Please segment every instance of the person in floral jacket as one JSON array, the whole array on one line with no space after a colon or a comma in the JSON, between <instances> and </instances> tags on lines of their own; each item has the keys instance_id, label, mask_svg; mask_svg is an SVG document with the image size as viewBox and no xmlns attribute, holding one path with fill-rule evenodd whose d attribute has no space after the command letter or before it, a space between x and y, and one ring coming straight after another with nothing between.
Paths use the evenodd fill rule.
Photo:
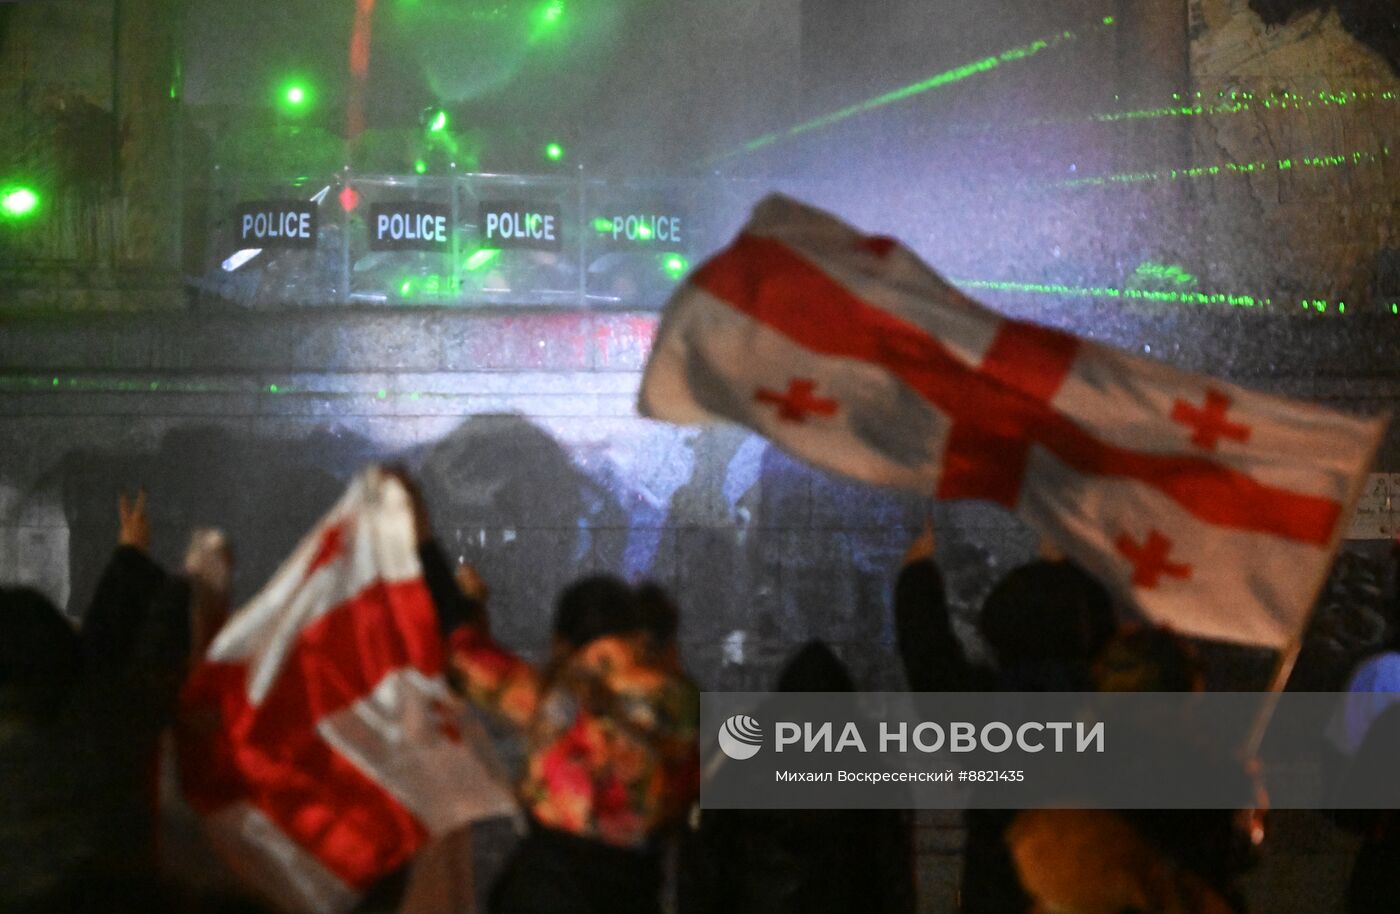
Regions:
<instances>
[{"instance_id":1,"label":"person in floral jacket","mask_svg":"<svg viewBox=\"0 0 1400 914\"><path fill-rule=\"evenodd\" d=\"M458 569L454 581L419 503L420 558L448 645L450 677L457 689L478 707L520 728L528 746L518 793L531 827L492 893L492 910L498 914L561 912L659 912L662 875L661 843L672 828L679 825L698 794L698 693L674 665L658 659L643 627L643 606L636 591L615 577L595 576L580 580L561 593L556 608L551 659L540 668L528 663L491 639L485 611L487 589L469 565Z\"/></svg>"}]
</instances>

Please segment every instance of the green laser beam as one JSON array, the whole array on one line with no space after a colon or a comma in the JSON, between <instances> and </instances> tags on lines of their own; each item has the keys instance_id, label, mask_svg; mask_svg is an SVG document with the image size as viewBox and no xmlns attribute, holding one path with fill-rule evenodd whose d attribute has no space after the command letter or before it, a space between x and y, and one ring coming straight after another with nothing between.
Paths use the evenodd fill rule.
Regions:
<instances>
[{"instance_id":1,"label":"green laser beam","mask_svg":"<svg viewBox=\"0 0 1400 914\"><path fill-rule=\"evenodd\" d=\"M1225 305L1241 308L1256 309L1271 306L1274 301L1269 297L1238 294L1148 290L1099 286L1077 286L1028 282L963 279L953 279L955 284L965 289L969 289L1053 296L1065 298L1086 298L1157 302L1171 304L1202 305ZM1324 298L1309 298L1300 301L1300 307L1311 314L1330 314L1345 315L1349 313L1345 301L1334 301ZM1388 303L1390 315L1400 316L1400 303Z\"/></svg>"},{"instance_id":2,"label":"green laser beam","mask_svg":"<svg viewBox=\"0 0 1400 914\"><path fill-rule=\"evenodd\" d=\"M974 76L994 70L1005 64L1030 58L1046 50L1076 39L1079 35L1067 30L1054 36L1036 41L941 72L920 81L845 107L791 127L786 130L766 134L744 144L738 148L706 160L702 165L709 165L737 155L754 152L783 140L825 127L869 111L918 95L964 81ZM1111 27L1114 23L1112 17L1105 17L1101 27Z\"/></svg>"},{"instance_id":3,"label":"green laser beam","mask_svg":"<svg viewBox=\"0 0 1400 914\"><path fill-rule=\"evenodd\" d=\"M1271 298L1239 294L1135 289L1100 286L1077 286L1029 282L964 279L953 279L953 283L965 289L972 289L1083 298L1097 298L1168 303L1173 304L1226 305L1244 308L1257 308L1272 305Z\"/></svg>"},{"instance_id":4,"label":"green laser beam","mask_svg":"<svg viewBox=\"0 0 1400 914\"><path fill-rule=\"evenodd\" d=\"M1368 151L1357 151L1349 153L1280 159L1276 161L1233 162L1216 165L1145 172L1124 173L1054 182L1051 186L1061 188L1097 187L1186 180L1223 175L1280 172L1294 170L1331 168L1381 164L1390 154L1389 147L1383 147L1379 154Z\"/></svg>"},{"instance_id":5,"label":"green laser beam","mask_svg":"<svg viewBox=\"0 0 1400 914\"><path fill-rule=\"evenodd\" d=\"M1162 118L1230 115L1257 110L1303 111L1317 107L1341 107L1372 102L1400 102L1400 95L1391 91L1355 90L1344 89L1340 90L1321 90L1308 97L1291 92L1281 92L1263 96L1247 91L1219 92L1216 97L1221 103L1206 103L1202 92L1195 92L1195 103L1166 105L1161 107L1092 114L1089 119L1102 123ZM1184 99L1180 93L1173 93L1173 102L1180 102ZM1067 123L1065 119L1053 123Z\"/></svg>"},{"instance_id":6,"label":"green laser beam","mask_svg":"<svg viewBox=\"0 0 1400 914\"><path fill-rule=\"evenodd\" d=\"M1016 121L963 123L939 126L940 133L953 136L968 136L1047 126L1070 126L1088 123L1109 124L1171 118L1228 116L1253 111L1300 113L1317 107L1332 108L1351 106L1394 104L1400 101L1400 93L1389 91L1335 89L1323 90L1307 96L1291 92L1280 92L1264 95L1239 90L1223 91L1210 95L1197 91L1192 99L1174 92L1170 103L1146 108L1100 112L1068 116L1034 118Z\"/></svg>"}]
</instances>

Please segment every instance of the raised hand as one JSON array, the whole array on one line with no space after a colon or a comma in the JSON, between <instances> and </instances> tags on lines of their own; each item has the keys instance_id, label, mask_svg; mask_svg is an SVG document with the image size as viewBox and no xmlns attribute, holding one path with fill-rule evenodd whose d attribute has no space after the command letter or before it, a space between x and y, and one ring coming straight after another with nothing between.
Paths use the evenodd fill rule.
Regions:
<instances>
[{"instance_id":1,"label":"raised hand","mask_svg":"<svg viewBox=\"0 0 1400 914\"><path fill-rule=\"evenodd\" d=\"M458 564L454 575L457 585L466 596L475 600L484 606L488 602L490 595L490 589L477 569L470 563L464 561Z\"/></svg>"},{"instance_id":2,"label":"raised hand","mask_svg":"<svg viewBox=\"0 0 1400 914\"><path fill-rule=\"evenodd\" d=\"M150 547L150 526L146 510L147 494L144 488L141 488L133 501L124 493L119 494L119 516L120 522L118 542L119 546L129 546L147 553Z\"/></svg>"},{"instance_id":3,"label":"raised hand","mask_svg":"<svg viewBox=\"0 0 1400 914\"><path fill-rule=\"evenodd\" d=\"M225 535L220 529L202 528L193 531L184 561L185 572L192 582L212 593L225 595L230 591L233 560L232 550Z\"/></svg>"},{"instance_id":4,"label":"raised hand","mask_svg":"<svg viewBox=\"0 0 1400 914\"><path fill-rule=\"evenodd\" d=\"M232 548L221 530L206 528L193 531L185 557L184 568L190 582L191 596L190 609L192 658L202 657L229 616L233 559Z\"/></svg>"},{"instance_id":5,"label":"raised hand","mask_svg":"<svg viewBox=\"0 0 1400 914\"><path fill-rule=\"evenodd\" d=\"M936 551L936 540L931 517L926 515L923 528L920 533L910 545L907 550L904 557L904 564L908 565L916 562L932 559Z\"/></svg>"}]
</instances>

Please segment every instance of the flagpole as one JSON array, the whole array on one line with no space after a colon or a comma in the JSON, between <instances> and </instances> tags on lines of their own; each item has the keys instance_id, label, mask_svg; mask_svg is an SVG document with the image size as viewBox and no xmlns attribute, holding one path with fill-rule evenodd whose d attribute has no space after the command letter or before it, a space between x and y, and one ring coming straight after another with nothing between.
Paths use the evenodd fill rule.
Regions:
<instances>
[{"instance_id":1,"label":"flagpole","mask_svg":"<svg viewBox=\"0 0 1400 914\"><path fill-rule=\"evenodd\" d=\"M1345 530L1355 512L1356 504L1365 488L1368 474L1359 474L1346 498L1331 540L1329 553L1333 560L1321 568L1311 589L1309 610L1301 621L1293 639L1280 651L1265 699L1261 704L1259 712L1243 745L1243 758L1247 760L1256 757L1278 704L1280 695L1289 680L1303 645L1304 639L1319 597L1333 566ZM1368 470L1373 466L1390 419L1388 411L1384 416L1385 421L1380 424L1370 448L1370 453L1365 465Z\"/></svg>"},{"instance_id":2,"label":"flagpole","mask_svg":"<svg viewBox=\"0 0 1400 914\"><path fill-rule=\"evenodd\" d=\"M1306 619L1302 630L1278 655L1265 698L1255 719L1243 748L1243 758L1248 759L1256 757L1278 704L1280 696L1290 677L1303 645L1303 633L1306 629Z\"/></svg>"}]
</instances>

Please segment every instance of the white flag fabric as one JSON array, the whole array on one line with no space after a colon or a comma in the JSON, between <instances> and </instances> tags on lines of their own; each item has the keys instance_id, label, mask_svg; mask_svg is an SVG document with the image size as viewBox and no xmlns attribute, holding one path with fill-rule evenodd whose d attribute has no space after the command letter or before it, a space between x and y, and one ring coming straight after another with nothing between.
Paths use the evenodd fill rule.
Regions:
<instances>
[{"instance_id":1,"label":"white flag fabric","mask_svg":"<svg viewBox=\"0 0 1400 914\"><path fill-rule=\"evenodd\" d=\"M663 316L644 377L638 406L644 415L683 424L728 419L749 426L800 458L857 479L952 499L987 499L1011 509L1152 619L1191 635L1280 648L1296 639L1332 558L1341 530L1383 434L1385 420L1348 417L1316 406L1256 392L1025 322L1004 319L956 290L892 238L864 236L833 217L778 195L763 200L735 242L695 270L674 295Z\"/></svg>"},{"instance_id":2,"label":"white flag fabric","mask_svg":"<svg viewBox=\"0 0 1400 914\"><path fill-rule=\"evenodd\" d=\"M291 910L336 914L350 909L373 882L404 865L429 840L479 818L510 814L516 807L482 732L451 695L443 678L444 650L417 554L410 500L401 483L377 467L363 472L259 594L230 619L190 678L184 694L180 747L181 789L202 818L217 850L235 872Z\"/></svg>"}]
</instances>

